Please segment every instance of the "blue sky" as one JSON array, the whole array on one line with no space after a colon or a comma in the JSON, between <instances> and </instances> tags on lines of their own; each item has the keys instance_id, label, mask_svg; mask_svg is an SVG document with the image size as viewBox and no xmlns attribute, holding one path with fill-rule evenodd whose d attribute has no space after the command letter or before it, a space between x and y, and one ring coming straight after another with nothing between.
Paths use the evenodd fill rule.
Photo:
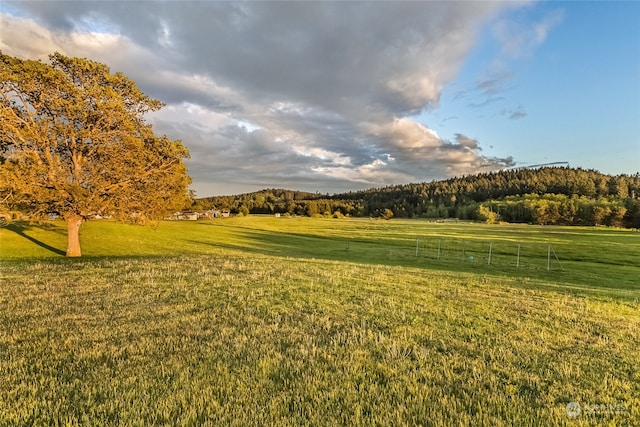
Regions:
<instances>
[{"instance_id":1,"label":"blue sky","mask_svg":"<svg viewBox=\"0 0 640 427\"><path fill-rule=\"evenodd\" d=\"M332 193L387 185L435 180L514 167L559 162L612 174L640 173L640 1L541 2L439 1L335 2L111 1L99 2L3 0L0 4L0 49L8 55L45 60L53 51L100 61L132 78L145 93L166 103L166 108L147 117L158 133L182 140L192 153L187 163L197 196L254 191L265 188L284 188Z\"/></svg>"},{"instance_id":2,"label":"blue sky","mask_svg":"<svg viewBox=\"0 0 640 427\"><path fill-rule=\"evenodd\" d=\"M543 21L546 16L557 19L543 42L515 56L503 53L493 21L487 22L472 53L467 59L457 78L443 90L439 107L420 116L419 120L438 132L441 137L450 138L461 129L470 137L489 144L483 147L485 153L492 156L512 156L520 166L565 161L575 167L591 168L612 174L640 172L640 2L593 2L540 2L513 12L508 18L522 27ZM483 96L476 86L493 74L506 75L497 93Z\"/></svg>"}]
</instances>

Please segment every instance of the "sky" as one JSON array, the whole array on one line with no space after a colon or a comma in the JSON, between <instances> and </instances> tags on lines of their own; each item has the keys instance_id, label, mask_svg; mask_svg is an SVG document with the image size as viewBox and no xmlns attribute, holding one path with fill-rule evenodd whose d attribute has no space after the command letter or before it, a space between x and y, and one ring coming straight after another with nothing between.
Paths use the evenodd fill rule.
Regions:
<instances>
[{"instance_id":1,"label":"sky","mask_svg":"<svg viewBox=\"0 0 640 427\"><path fill-rule=\"evenodd\" d=\"M15 57L46 60L51 52L95 60L129 76L148 95L165 103L165 108L146 117L156 132L184 142L192 155L186 162L197 197L243 193L268 188L281 188L330 194L396 184L429 181L502 169L560 162L613 175L640 173L640 1L514 1L502 2L480 1L253 1L249 2L197 1L0 1L0 51Z\"/></svg>"}]
</instances>

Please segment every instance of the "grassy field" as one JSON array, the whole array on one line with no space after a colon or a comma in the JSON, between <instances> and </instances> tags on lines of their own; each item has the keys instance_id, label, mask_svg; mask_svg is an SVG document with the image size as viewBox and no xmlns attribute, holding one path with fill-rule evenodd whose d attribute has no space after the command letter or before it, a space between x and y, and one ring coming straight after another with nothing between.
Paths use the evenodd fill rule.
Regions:
<instances>
[{"instance_id":1,"label":"grassy field","mask_svg":"<svg viewBox=\"0 0 640 427\"><path fill-rule=\"evenodd\" d=\"M43 225L13 224L0 230L0 425L239 425L412 425L459 426L640 425L640 234L624 230L389 221L249 217L197 222L163 222L152 228L104 222L87 222L81 231L84 258L64 259L66 236L61 222ZM577 402L582 412L573 419L566 413L569 402ZM547 269L549 244L555 253ZM516 267L518 244L521 251L520 265Z\"/></svg>"}]
</instances>

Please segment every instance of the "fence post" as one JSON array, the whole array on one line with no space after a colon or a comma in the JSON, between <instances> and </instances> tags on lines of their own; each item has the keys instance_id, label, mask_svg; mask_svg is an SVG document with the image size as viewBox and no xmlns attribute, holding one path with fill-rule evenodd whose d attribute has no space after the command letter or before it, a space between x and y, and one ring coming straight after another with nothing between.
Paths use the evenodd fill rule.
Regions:
<instances>
[{"instance_id":1,"label":"fence post","mask_svg":"<svg viewBox=\"0 0 640 427\"><path fill-rule=\"evenodd\" d=\"M520 252L520 246L521 248L520 242L517 247L517 262L516 267L519 268Z\"/></svg>"},{"instance_id":2,"label":"fence post","mask_svg":"<svg viewBox=\"0 0 640 427\"><path fill-rule=\"evenodd\" d=\"M440 260L441 254L441 239L438 239L438 245L437 256L437 260Z\"/></svg>"},{"instance_id":3,"label":"fence post","mask_svg":"<svg viewBox=\"0 0 640 427\"><path fill-rule=\"evenodd\" d=\"M489 251L487 265L490 265L491 263L492 250L492 246L493 242L490 242L490 246Z\"/></svg>"},{"instance_id":4,"label":"fence post","mask_svg":"<svg viewBox=\"0 0 640 427\"><path fill-rule=\"evenodd\" d=\"M549 243L548 248L548 252L547 267L547 271L551 270L550 269L550 260L551 250L551 246Z\"/></svg>"},{"instance_id":5,"label":"fence post","mask_svg":"<svg viewBox=\"0 0 640 427\"><path fill-rule=\"evenodd\" d=\"M416 238L416 243L415 256L418 257L419 253L419 238Z\"/></svg>"},{"instance_id":6,"label":"fence post","mask_svg":"<svg viewBox=\"0 0 640 427\"><path fill-rule=\"evenodd\" d=\"M561 270L564 271L564 270L561 263L560 262L555 251L552 247L553 246L549 245L550 248L553 253L555 258L559 265Z\"/></svg>"}]
</instances>

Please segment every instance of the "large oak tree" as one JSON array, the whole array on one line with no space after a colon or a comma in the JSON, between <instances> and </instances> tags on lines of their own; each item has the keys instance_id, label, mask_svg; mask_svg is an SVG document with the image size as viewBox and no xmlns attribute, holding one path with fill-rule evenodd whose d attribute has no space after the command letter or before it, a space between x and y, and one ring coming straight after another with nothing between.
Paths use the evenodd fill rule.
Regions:
<instances>
[{"instance_id":1,"label":"large oak tree","mask_svg":"<svg viewBox=\"0 0 640 427\"><path fill-rule=\"evenodd\" d=\"M50 54L50 64L8 56L0 53L0 198L1 208L27 212L34 218L56 213L66 221L68 233L67 256L81 256L79 230L83 221L99 215L125 220L145 221L184 208L189 196L187 188L190 182L183 160L188 157L188 151L181 143L153 133L152 126L143 120L145 113L160 109L164 104L150 98L140 91L134 82L121 73L112 74L106 65L86 59L67 57L59 53Z\"/></svg>"}]
</instances>

